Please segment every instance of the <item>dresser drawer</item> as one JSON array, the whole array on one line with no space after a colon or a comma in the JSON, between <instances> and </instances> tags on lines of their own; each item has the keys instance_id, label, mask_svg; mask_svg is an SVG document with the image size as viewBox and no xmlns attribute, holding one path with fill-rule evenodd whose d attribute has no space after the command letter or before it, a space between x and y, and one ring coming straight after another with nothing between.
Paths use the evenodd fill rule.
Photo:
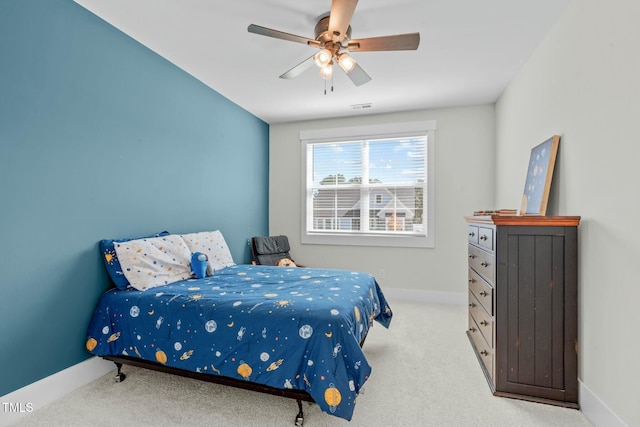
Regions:
<instances>
[{"instance_id":1,"label":"dresser drawer","mask_svg":"<svg viewBox=\"0 0 640 427\"><path fill-rule=\"evenodd\" d=\"M468 228L468 242L472 244L476 244L477 245L479 241L478 239L479 235L478 228L477 226L469 225Z\"/></svg>"},{"instance_id":2,"label":"dresser drawer","mask_svg":"<svg viewBox=\"0 0 640 427\"><path fill-rule=\"evenodd\" d=\"M493 319L484 309L472 292L469 292L469 315L473 318L489 347L493 348L494 344L493 337Z\"/></svg>"},{"instance_id":3,"label":"dresser drawer","mask_svg":"<svg viewBox=\"0 0 640 427\"><path fill-rule=\"evenodd\" d=\"M478 227L478 244L482 247L490 251L494 251L494 229L485 227Z\"/></svg>"},{"instance_id":4,"label":"dresser drawer","mask_svg":"<svg viewBox=\"0 0 640 427\"><path fill-rule=\"evenodd\" d=\"M481 360L489 375L492 381L494 377L493 368L493 352L484 339L477 325L471 316L469 316L469 327L468 332L472 342L476 349L478 358Z\"/></svg>"},{"instance_id":5,"label":"dresser drawer","mask_svg":"<svg viewBox=\"0 0 640 427\"><path fill-rule=\"evenodd\" d=\"M491 284L495 284L495 257L493 253L489 253L478 248L472 245L469 245L469 266L486 279Z\"/></svg>"},{"instance_id":6,"label":"dresser drawer","mask_svg":"<svg viewBox=\"0 0 640 427\"><path fill-rule=\"evenodd\" d=\"M481 276L472 269L468 267L469 289L474 295L490 316L494 316L493 305L493 287L486 282Z\"/></svg>"}]
</instances>

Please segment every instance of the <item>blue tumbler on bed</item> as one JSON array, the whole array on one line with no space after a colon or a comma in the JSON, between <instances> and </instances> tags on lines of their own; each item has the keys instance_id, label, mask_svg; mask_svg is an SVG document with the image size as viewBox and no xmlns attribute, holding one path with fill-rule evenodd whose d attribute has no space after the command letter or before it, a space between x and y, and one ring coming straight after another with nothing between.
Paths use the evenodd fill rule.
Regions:
<instances>
[{"instance_id":1,"label":"blue tumbler on bed","mask_svg":"<svg viewBox=\"0 0 640 427\"><path fill-rule=\"evenodd\" d=\"M208 258L206 254L200 252L196 252L192 254L191 261L191 269L195 276L199 279L206 277L207 264Z\"/></svg>"}]
</instances>

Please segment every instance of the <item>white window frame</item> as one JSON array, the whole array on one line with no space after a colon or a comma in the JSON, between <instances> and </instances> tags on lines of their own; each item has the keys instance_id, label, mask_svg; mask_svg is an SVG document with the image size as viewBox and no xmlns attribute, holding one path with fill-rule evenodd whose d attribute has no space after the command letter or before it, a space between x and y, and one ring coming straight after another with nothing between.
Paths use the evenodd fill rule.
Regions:
<instances>
[{"instance_id":1,"label":"white window frame","mask_svg":"<svg viewBox=\"0 0 640 427\"><path fill-rule=\"evenodd\" d=\"M436 121L432 121L410 122L365 126L310 130L304 130L300 132L302 160L302 184L301 207L303 216L302 221L301 240L302 244L367 246L435 248L435 158L434 160ZM425 183L426 196L423 200L425 221L423 225L426 231L424 235L372 235L360 233L315 233L307 229L313 215L312 209L308 209L308 203L312 204L307 186L312 168L308 168L307 143L350 141L360 139L396 138L406 136L414 136L418 134L427 135L425 151L426 160Z\"/></svg>"}]
</instances>

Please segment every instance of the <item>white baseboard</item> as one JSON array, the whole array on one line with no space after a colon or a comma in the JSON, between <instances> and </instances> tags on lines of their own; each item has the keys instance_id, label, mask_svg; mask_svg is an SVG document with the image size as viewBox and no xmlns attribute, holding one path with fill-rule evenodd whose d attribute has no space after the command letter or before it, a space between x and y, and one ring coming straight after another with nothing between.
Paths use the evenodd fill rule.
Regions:
<instances>
[{"instance_id":1,"label":"white baseboard","mask_svg":"<svg viewBox=\"0 0 640 427\"><path fill-rule=\"evenodd\" d=\"M82 362L26 386L4 396L0 397L0 427L10 426L29 413L42 407L54 401L115 369L114 364L97 357L93 357Z\"/></svg>"},{"instance_id":2,"label":"white baseboard","mask_svg":"<svg viewBox=\"0 0 640 427\"><path fill-rule=\"evenodd\" d=\"M622 420L581 381L579 381L579 399L580 409L589 420L595 427L630 427Z\"/></svg>"},{"instance_id":3,"label":"white baseboard","mask_svg":"<svg viewBox=\"0 0 640 427\"><path fill-rule=\"evenodd\" d=\"M8 394L0 397L0 427L7 427L17 422L25 415L54 401L115 369L113 363L97 357L93 357L89 359L43 379ZM581 381L579 383L580 409L595 427L629 427L601 400ZM466 304L466 294L387 288L384 295L390 300L445 304Z\"/></svg>"},{"instance_id":4,"label":"white baseboard","mask_svg":"<svg viewBox=\"0 0 640 427\"><path fill-rule=\"evenodd\" d=\"M446 292L393 288L384 288L383 291L386 298L390 301L396 300L403 302L411 302L454 305L466 305L468 301L468 297L467 293Z\"/></svg>"},{"instance_id":5,"label":"white baseboard","mask_svg":"<svg viewBox=\"0 0 640 427\"><path fill-rule=\"evenodd\" d=\"M579 381L579 399L580 409L589 420L596 427L630 427L620 418L581 381ZM466 293L454 293L405 289L393 288L384 288L383 290L386 298L393 304L393 301L457 305L466 305L468 297Z\"/></svg>"}]
</instances>

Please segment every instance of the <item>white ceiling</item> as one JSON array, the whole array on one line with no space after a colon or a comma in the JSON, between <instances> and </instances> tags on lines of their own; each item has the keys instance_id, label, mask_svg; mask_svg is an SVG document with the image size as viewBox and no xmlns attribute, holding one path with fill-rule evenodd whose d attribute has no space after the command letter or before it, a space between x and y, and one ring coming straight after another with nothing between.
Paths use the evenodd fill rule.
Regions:
<instances>
[{"instance_id":1,"label":"white ceiling","mask_svg":"<svg viewBox=\"0 0 640 427\"><path fill-rule=\"evenodd\" d=\"M301 44L248 33L248 24L255 24L313 39L316 20L330 11L331 0L74 0L78 3L269 124L302 120L489 103L496 101L508 83L533 52L568 5L569 0L360 0L351 22L353 39L414 32L420 32L421 42L417 51L363 52L351 54L372 78L370 83L357 87L337 68L334 77L334 92L324 93L325 81L321 79L315 66L293 80L279 79L280 75L315 53L317 49ZM372 108L354 110L351 105L371 103Z\"/></svg>"}]
</instances>

